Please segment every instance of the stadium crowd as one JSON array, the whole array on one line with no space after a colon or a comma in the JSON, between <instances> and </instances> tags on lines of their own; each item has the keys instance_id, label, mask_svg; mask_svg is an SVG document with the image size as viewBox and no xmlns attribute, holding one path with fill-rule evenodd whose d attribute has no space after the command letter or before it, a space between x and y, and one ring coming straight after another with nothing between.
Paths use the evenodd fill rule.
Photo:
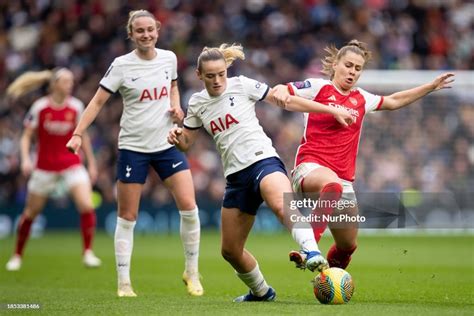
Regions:
<instances>
[{"instance_id":1,"label":"stadium crowd","mask_svg":"<svg viewBox=\"0 0 474 316\"><path fill-rule=\"evenodd\" d=\"M191 94L202 88L195 74L195 60L202 48L224 42L241 42L246 49L247 62L235 64L228 74L239 73L273 85L308 77L320 77L321 59L325 45L333 43L338 47L353 38L366 42L375 54L367 68L387 69L474 70L474 4L468 1L454 0L443 1L427 0L362 0L340 1L318 0L251 0L229 1L220 0L190 1L183 0L155 1L92 0L86 1L24 0L26 1L0 1L0 167L0 203L24 203L26 180L20 175L19 142L25 113L41 92L32 93L18 100L8 100L3 92L11 81L24 71L65 66L72 70L76 79L75 96L86 103L90 100L107 68L114 58L127 52L130 48L125 29L128 11L139 8L148 9L162 22L158 46L175 52L178 57L179 85L184 109ZM379 192L415 189L424 192L454 192L461 207L473 207L474 167L474 110L472 101L447 94L425 97L418 105L387 115L379 113L368 117L361 141L355 187L361 191ZM100 173L95 187L107 202L114 202L116 146L122 107L120 97L114 96L89 130ZM188 155L192 169L198 199L208 199L220 203L225 186L221 163L210 138L203 131ZM293 166L294 156L302 134L302 114L286 112L267 106L257 108L259 119L276 146L288 170ZM158 203L169 203L172 199L154 174L150 174L142 196ZM391 91L377 91L386 94Z\"/></svg>"}]
</instances>

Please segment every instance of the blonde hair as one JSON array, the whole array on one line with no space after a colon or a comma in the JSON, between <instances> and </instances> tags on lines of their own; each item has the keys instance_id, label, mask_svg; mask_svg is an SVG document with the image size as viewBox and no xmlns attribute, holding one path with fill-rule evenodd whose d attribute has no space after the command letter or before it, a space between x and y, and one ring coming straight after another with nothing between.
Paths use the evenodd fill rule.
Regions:
<instances>
[{"instance_id":1,"label":"blonde hair","mask_svg":"<svg viewBox=\"0 0 474 316\"><path fill-rule=\"evenodd\" d=\"M323 67L322 73L330 77L333 80L334 74L333 64L338 61L349 51L357 54L363 57L366 64L371 59L372 53L368 49L366 44L355 39L354 39L338 50L334 45L326 46L325 50L328 54L321 60Z\"/></svg>"},{"instance_id":2,"label":"blonde hair","mask_svg":"<svg viewBox=\"0 0 474 316\"><path fill-rule=\"evenodd\" d=\"M58 68L53 70L33 71L26 72L14 80L8 87L6 91L7 96L11 97L15 99L20 97L30 92L39 88L49 82L50 84L59 79L62 73L71 71L66 68Z\"/></svg>"},{"instance_id":3,"label":"blonde hair","mask_svg":"<svg viewBox=\"0 0 474 316\"><path fill-rule=\"evenodd\" d=\"M245 55L243 51L243 47L239 44L234 44L230 45L225 43L218 47L204 47L201 53L198 58L197 63L197 67L198 71L202 71L202 63L213 60L224 60L226 64L226 68L229 68L237 58L243 60L245 59Z\"/></svg>"},{"instance_id":4,"label":"blonde hair","mask_svg":"<svg viewBox=\"0 0 474 316\"><path fill-rule=\"evenodd\" d=\"M135 19L141 17L149 17L155 20L157 30L161 29L161 22L155 18L153 14L146 10L135 10L129 12L129 18L126 27L126 31L129 38L131 33L132 34L133 29L132 28L132 24Z\"/></svg>"}]
</instances>

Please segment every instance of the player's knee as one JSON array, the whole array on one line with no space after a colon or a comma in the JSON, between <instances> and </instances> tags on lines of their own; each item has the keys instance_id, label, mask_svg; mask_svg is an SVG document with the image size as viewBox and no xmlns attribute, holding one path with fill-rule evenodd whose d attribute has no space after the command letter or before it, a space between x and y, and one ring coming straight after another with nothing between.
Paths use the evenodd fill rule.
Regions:
<instances>
[{"instance_id":1,"label":"player's knee","mask_svg":"<svg viewBox=\"0 0 474 316\"><path fill-rule=\"evenodd\" d=\"M185 199L187 200L176 201L176 203L179 209L182 210L193 210L197 207L196 202L194 199Z\"/></svg>"},{"instance_id":2,"label":"player's knee","mask_svg":"<svg viewBox=\"0 0 474 316\"><path fill-rule=\"evenodd\" d=\"M303 184L304 188L304 192L310 192L321 193L329 191L339 191L342 193L343 189L343 185L342 180L338 178L336 174L332 175L326 176L316 180L308 178Z\"/></svg>"},{"instance_id":3,"label":"player's knee","mask_svg":"<svg viewBox=\"0 0 474 316\"><path fill-rule=\"evenodd\" d=\"M23 211L23 212L22 216L28 219L34 220L36 217L40 212L41 211L35 211L31 208L29 207L25 207Z\"/></svg>"},{"instance_id":4,"label":"player's knee","mask_svg":"<svg viewBox=\"0 0 474 316\"><path fill-rule=\"evenodd\" d=\"M137 219L137 214L135 214L132 212L118 212L118 217L119 217L128 221L136 221Z\"/></svg>"},{"instance_id":5,"label":"player's knee","mask_svg":"<svg viewBox=\"0 0 474 316\"><path fill-rule=\"evenodd\" d=\"M272 208L273 212L280 222L282 223L284 222L285 210L283 206L279 206L279 207Z\"/></svg>"},{"instance_id":6,"label":"player's knee","mask_svg":"<svg viewBox=\"0 0 474 316\"><path fill-rule=\"evenodd\" d=\"M326 181L323 185L321 192L337 192L342 194L343 190L343 186L342 181L341 181L338 179L331 179L330 181Z\"/></svg>"},{"instance_id":7,"label":"player's knee","mask_svg":"<svg viewBox=\"0 0 474 316\"><path fill-rule=\"evenodd\" d=\"M76 206L80 214L81 213L86 213L94 211L94 207L92 202L92 198L88 199L80 199L78 202L76 199Z\"/></svg>"},{"instance_id":8,"label":"player's knee","mask_svg":"<svg viewBox=\"0 0 474 316\"><path fill-rule=\"evenodd\" d=\"M230 248L222 247L221 250L221 254L224 259L229 262L236 262L241 254L242 253L238 254L240 253L234 248Z\"/></svg>"},{"instance_id":9,"label":"player's knee","mask_svg":"<svg viewBox=\"0 0 474 316\"><path fill-rule=\"evenodd\" d=\"M325 184L322 188L320 193L321 197L327 200L335 201L339 201L342 196L343 192L343 188L342 183L343 182L337 181L333 182L329 182Z\"/></svg>"},{"instance_id":10,"label":"player's knee","mask_svg":"<svg viewBox=\"0 0 474 316\"><path fill-rule=\"evenodd\" d=\"M87 204L88 205L83 205L79 207L78 208L78 212L81 214L94 213L95 211L95 210L92 205L91 203L91 205Z\"/></svg>"}]
</instances>

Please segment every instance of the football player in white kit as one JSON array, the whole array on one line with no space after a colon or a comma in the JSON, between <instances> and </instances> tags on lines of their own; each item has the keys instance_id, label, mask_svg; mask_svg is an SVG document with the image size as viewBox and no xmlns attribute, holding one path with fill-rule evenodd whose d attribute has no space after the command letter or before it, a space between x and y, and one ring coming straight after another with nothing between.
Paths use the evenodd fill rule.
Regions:
<instances>
[{"instance_id":1,"label":"football player in white kit","mask_svg":"<svg viewBox=\"0 0 474 316\"><path fill-rule=\"evenodd\" d=\"M163 181L165 186L169 189L178 207L181 219L180 230L185 256L185 270L183 274L183 280L187 286L188 293L194 296L204 295L198 270L198 263L200 232L200 224L195 197L193 181L186 157L166 140L168 131L172 128L174 123L182 121L184 115L181 109L177 81L177 57L172 51L155 48L161 23L151 13L145 10L131 11L127 26L128 37L136 44L136 50L115 59L100 82L100 86L84 112L73 136L67 146L72 151L77 152L81 145L81 135L93 121L111 94L117 91L121 94L124 105L120 124L117 178L118 215L114 241L118 279L118 297L136 297L131 285L130 272L131 257L133 246L133 232L138 213L141 191L151 165Z\"/></svg>"},{"instance_id":2,"label":"football player in white kit","mask_svg":"<svg viewBox=\"0 0 474 316\"><path fill-rule=\"evenodd\" d=\"M255 103L261 99L273 104L272 91L268 85L243 76L227 78L227 69L236 58L245 59L242 46L222 44L219 48L204 48L198 59L197 68L197 75L204 83L205 89L191 97L183 128L176 127L171 130L168 137L169 142L176 145L180 150L186 151L196 138L198 129L204 127L213 138L222 159L224 172L227 182L221 214L222 237L221 254L233 266L237 275L250 289L249 293L236 298L234 302L259 301L274 301L276 292L266 282L254 257L244 246L255 219L256 211L264 200L278 218L291 232L293 237L307 256L306 267L312 271L320 270L327 266L327 262L320 253L309 224L295 228L284 208L284 192L291 192L291 186L284 166L272 144L271 140L264 132L256 116ZM296 111L325 112L333 115L346 127L352 120L350 114L344 110L326 107L302 98L288 96L288 100L278 103L279 106Z\"/></svg>"}]
</instances>

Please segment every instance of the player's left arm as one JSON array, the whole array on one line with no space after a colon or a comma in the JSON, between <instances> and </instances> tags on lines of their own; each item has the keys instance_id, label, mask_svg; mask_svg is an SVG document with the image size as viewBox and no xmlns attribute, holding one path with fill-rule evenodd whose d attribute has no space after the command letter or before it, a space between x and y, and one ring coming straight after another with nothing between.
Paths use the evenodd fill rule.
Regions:
<instances>
[{"instance_id":1,"label":"player's left arm","mask_svg":"<svg viewBox=\"0 0 474 316\"><path fill-rule=\"evenodd\" d=\"M170 107L169 112L172 120L174 124L182 125L182 124L184 117L184 113L181 108L179 90L177 80L173 80L171 81L170 102Z\"/></svg>"},{"instance_id":2,"label":"player's left arm","mask_svg":"<svg viewBox=\"0 0 474 316\"><path fill-rule=\"evenodd\" d=\"M82 149L86 158L87 162L87 167L91 183L95 183L97 179L98 174L96 161L95 157L93 153L93 150L90 138L86 131L82 136Z\"/></svg>"},{"instance_id":3,"label":"player's left arm","mask_svg":"<svg viewBox=\"0 0 474 316\"><path fill-rule=\"evenodd\" d=\"M432 82L421 85L411 89L400 91L388 96L385 96L383 102L378 110L396 110L406 106L434 91L447 88L451 88L450 84L454 81L454 73L444 73L433 80Z\"/></svg>"}]
</instances>

